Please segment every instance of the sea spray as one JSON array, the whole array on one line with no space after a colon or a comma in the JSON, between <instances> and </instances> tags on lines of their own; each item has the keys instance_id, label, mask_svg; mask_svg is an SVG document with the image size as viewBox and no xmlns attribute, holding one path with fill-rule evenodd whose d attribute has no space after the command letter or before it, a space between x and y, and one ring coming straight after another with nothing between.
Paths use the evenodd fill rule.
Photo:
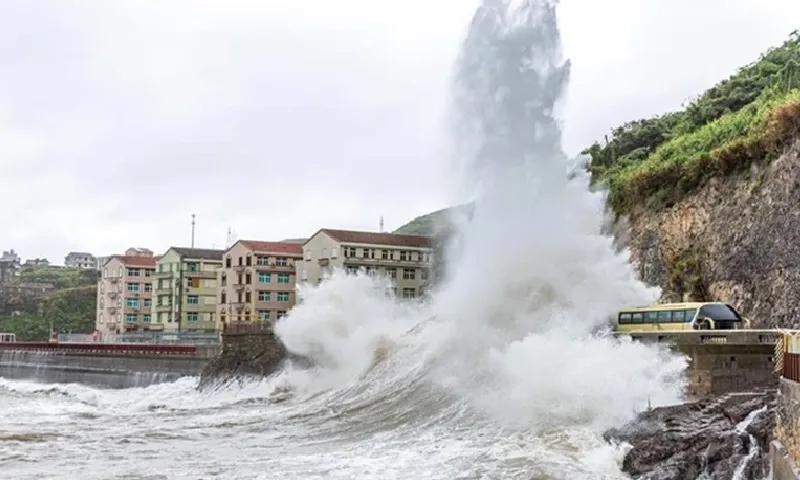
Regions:
<instances>
[{"instance_id":1,"label":"sea spray","mask_svg":"<svg viewBox=\"0 0 800 480\"><path fill-rule=\"evenodd\" d=\"M337 273L320 285L301 289L302 301L275 328L289 350L318 359L314 392L324 388L352 389L357 382L379 382L392 392L391 382L409 378L411 370L426 378L409 383L437 385L454 398L448 402L462 402L501 425L529 430L584 428L602 429L630 418L639 409L680 400L685 360L662 349L595 334L620 307L655 302L661 293L637 280L627 249L617 247L604 228L604 195L589 188L589 176L564 154L556 111L568 84L569 64L562 60L554 1L485 1L473 18L456 71L453 90L453 132L454 172L463 200L472 200L471 220L458 223L458 248L449 249L447 275L429 302L413 307L386 294L387 279ZM379 370L383 378L363 377L387 353L393 356L392 367ZM420 358L429 366L419 368Z\"/></svg>"}]
</instances>

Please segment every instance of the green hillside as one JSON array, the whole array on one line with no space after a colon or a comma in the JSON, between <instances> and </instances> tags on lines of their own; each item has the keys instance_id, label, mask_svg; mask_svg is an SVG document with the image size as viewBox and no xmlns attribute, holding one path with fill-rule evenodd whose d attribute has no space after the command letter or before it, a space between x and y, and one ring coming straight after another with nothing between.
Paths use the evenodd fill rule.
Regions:
<instances>
[{"instance_id":1,"label":"green hillside","mask_svg":"<svg viewBox=\"0 0 800 480\"><path fill-rule=\"evenodd\" d=\"M785 43L764 53L758 61L741 68L738 72L709 89L679 111L647 119L632 121L612 130L612 134L603 145L597 142L584 151L591 157L592 180L609 186L611 206L619 213L629 211L636 205L645 205L650 208L660 208L671 204L700 187L711 177L728 175L749 168L754 162L767 162L779 155L800 131L800 36L795 31Z\"/></svg>"},{"instance_id":2,"label":"green hillside","mask_svg":"<svg viewBox=\"0 0 800 480\"><path fill-rule=\"evenodd\" d=\"M99 273L94 270L82 270L59 267L23 267L20 272L20 282L51 283L57 288L43 295L25 295L0 298L0 332L16 333L18 341L48 341L50 324L59 332L84 333L91 333L94 329L97 295L96 281Z\"/></svg>"}]
</instances>

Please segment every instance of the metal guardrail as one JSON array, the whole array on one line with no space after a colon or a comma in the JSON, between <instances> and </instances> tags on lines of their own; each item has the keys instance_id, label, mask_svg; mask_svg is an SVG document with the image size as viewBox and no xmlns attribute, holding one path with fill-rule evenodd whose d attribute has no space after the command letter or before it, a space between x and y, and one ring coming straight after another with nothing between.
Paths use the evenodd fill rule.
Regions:
<instances>
[{"instance_id":1,"label":"metal guardrail","mask_svg":"<svg viewBox=\"0 0 800 480\"><path fill-rule=\"evenodd\" d=\"M254 322L236 321L224 324L223 335L252 334L266 334L274 332L271 323L259 322Z\"/></svg>"},{"instance_id":2,"label":"metal guardrail","mask_svg":"<svg viewBox=\"0 0 800 480\"><path fill-rule=\"evenodd\" d=\"M115 353L138 354L165 355L194 355L198 352L194 345L165 345L143 344L119 344L97 343L68 343L46 342L16 342L14 343L0 343L0 350L67 352L100 353Z\"/></svg>"},{"instance_id":3,"label":"metal guardrail","mask_svg":"<svg viewBox=\"0 0 800 480\"><path fill-rule=\"evenodd\" d=\"M217 332L208 333L202 332L131 332L101 337L97 337L92 334L58 334L58 342L63 343L92 343L115 344L144 344L167 345L216 345L220 343L220 338Z\"/></svg>"},{"instance_id":4,"label":"metal guardrail","mask_svg":"<svg viewBox=\"0 0 800 480\"><path fill-rule=\"evenodd\" d=\"M796 382L800 382L800 354L795 353L785 352L783 360L783 376L784 378L792 380Z\"/></svg>"}]
</instances>

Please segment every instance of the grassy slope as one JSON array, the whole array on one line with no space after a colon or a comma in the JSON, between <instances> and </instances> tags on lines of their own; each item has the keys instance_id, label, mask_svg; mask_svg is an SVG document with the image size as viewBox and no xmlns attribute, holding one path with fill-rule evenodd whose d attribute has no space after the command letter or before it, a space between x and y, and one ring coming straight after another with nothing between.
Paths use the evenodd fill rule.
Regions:
<instances>
[{"instance_id":1,"label":"grassy slope","mask_svg":"<svg viewBox=\"0 0 800 480\"><path fill-rule=\"evenodd\" d=\"M680 111L652 118L630 122L613 130L611 138L602 146L597 142L585 151L590 157L593 180L609 185L611 206L618 212L630 211L637 205L659 208L670 204L700 187L711 177L728 175L747 168L753 163L768 161L777 156L800 132L800 37L795 33L782 45L763 54L758 61L740 69L737 73L708 90Z\"/></svg>"}]
</instances>

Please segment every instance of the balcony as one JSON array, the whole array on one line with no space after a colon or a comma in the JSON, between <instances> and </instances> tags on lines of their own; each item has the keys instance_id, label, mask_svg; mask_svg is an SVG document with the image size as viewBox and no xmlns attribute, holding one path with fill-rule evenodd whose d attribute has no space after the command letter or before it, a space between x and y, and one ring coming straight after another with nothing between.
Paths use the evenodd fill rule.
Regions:
<instances>
[{"instance_id":1,"label":"balcony","mask_svg":"<svg viewBox=\"0 0 800 480\"><path fill-rule=\"evenodd\" d=\"M239 273L243 273L246 267L245 265L237 265L233 267L232 267L235 272Z\"/></svg>"},{"instance_id":2,"label":"balcony","mask_svg":"<svg viewBox=\"0 0 800 480\"><path fill-rule=\"evenodd\" d=\"M110 277L107 279L110 283L114 284L116 284L120 281L120 277Z\"/></svg>"},{"instance_id":3,"label":"balcony","mask_svg":"<svg viewBox=\"0 0 800 480\"><path fill-rule=\"evenodd\" d=\"M155 294L158 295L172 295L172 288L158 288L155 290Z\"/></svg>"},{"instance_id":4,"label":"balcony","mask_svg":"<svg viewBox=\"0 0 800 480\"><path fill-rule=\"evenodd\" d=\"M254 266L256 271L269 272L273 272L290 273L295 272L295 264L278 265L280 264L258 264Z\"/></svg>"},{"instance_id":5,"label":"balcony","mask_svg":"<svg viewBox=\"0 0 800 480\"><path fill-rule=\"evenodd\" d=\"M119 292L117 291L109 291L108 294L109 298L114 299L115 299L119 296Z\"/></svg>"},{"instance_id":6,"label":"balcony","mask_svg":"<svg viewBox=\"0 0 800 480\"><path fill-rule=\"evenodd\" d=\"M429 265L431 263L420 260L409 260L373 258L348 257L344 258L344 265L351 265L355 266L364 265L394 267L417 267Z\"/></svg>"},{"instance_id":7,"label":"balcony","mask_svg":"<svg viewBox=\"0 0 800 480\"><path fill-rule=\"evenodd\" d=\"M157 279L161 279L170 278L173 276L173 272L169 271L165 271L161 272L158 272L154 273L152 277Z\"/></svg>"},{"instance_id":8,"label":"balcony","mask_svg":"<svg viewBox=\"0 0 800 480\"><path fill-rule=\"evenodd\" d=\"M318 260L318 262L319 266L324 267L328 266L330 263L330 259L326 258L322 258Z\"/></svg>"},{"instance_id":9,"label":"balcony","mask_svg":"<svg viewBox=\"0 0 800 480\"><path fill-rule=\"evenodd\" d=\"M193 271L189 270L183 270L183 276L187 278L194 278L213 279L217 279L217 271L197 270Z\"/></svg>"},{"instance_id":10,"label":"balcony","mask_svg":"<svg viewBox=\"0 0 800 480\"><path fill-rule=\"evenodd\" d=\"M234 291L240 292L245 290L246 285L242 283L243 284L234 284L233 287Z\"/></svg>"}]
</instances>

